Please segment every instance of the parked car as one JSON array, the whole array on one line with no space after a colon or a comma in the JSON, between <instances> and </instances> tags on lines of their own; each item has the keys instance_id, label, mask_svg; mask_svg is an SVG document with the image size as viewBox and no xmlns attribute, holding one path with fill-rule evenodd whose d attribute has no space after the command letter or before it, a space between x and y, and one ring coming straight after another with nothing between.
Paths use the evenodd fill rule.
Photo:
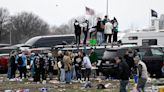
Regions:
<instances>
[{"instance_id":1,"label":"parked car","mask_svg":"<svg viewBox=\"0 0 164 92\"><path fill-rule=\"evenodd\" d=\"M161 70L163 66L164 59L164 55L163 51L160 48L156 47L147 46L149 47L136 46L132 46L134 47L131 47L130 48L134 50L136 52L135 54L139 55L141 58L144 63L145 61L145 63L147 67L148 71L152 77L155 73L156 77L162 77L162 72ZM116 48L112 48L108 49L105 51L100 65L100 69L103 74L107 74L112 76L116 76L117 75L117 71L116 71L118 67L115 63L114 57L118 56L123 58L125 53L128 49L130 47L117 47Z\"/></svg>"},{"instance_id":2,"label":"parked car","mask_svg":"<svg viewBox=\"0 0 164 92\"><path fill-rule=\"evenodd\" d=\"M8 68L8 65L9 55L12 50L17 50L19 47L21 50L25 49L30 48L30 46L22 44L18 44L16 45L15 45L7 47L0 48L0 71L6 73Z\"/></svg>"},{"instance_id":3,"label":"parked car","mask_svg":"<svg viewBox=\"0 0 164 92\"><path fill-rule=\"evenodd\" d=\"M5 72L6 74L8 67L9 54L0 54L0 72L4 72L3 73Z\"/></svg>"}]
</instances>

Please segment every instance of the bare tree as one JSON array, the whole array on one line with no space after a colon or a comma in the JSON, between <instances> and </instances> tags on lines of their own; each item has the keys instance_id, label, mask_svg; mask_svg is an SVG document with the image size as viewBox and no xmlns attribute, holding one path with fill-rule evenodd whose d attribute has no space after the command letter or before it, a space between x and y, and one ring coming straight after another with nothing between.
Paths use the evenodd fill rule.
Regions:
<instances>
[{"instance_id":1,"label":"bare tree","mask_svg":"<svg viewBox=\"0 0 164 92\"><path fill-rule=\"evenodd\" d=\"M70 26L66 24L64 24L58 27L54 26L51 28L51 34L56 35L68 34L72 34L74 32L72 31Z\"/></svg>"},{"instance_id":2,"label":"bare tree","mask_svg":"<svg viewBox=\"0 0 164 92\"><path fill-rule=\"evenodd\" d=\"M4 8L0 8L0 40L1 44L2 42L6 42L4 41L6 40L8 35L8 31L6 27L7 23L8 25L9 19L9 14L8 10Z\"/></svg>"},{"instance_id":3,"label":"bare tree","mask_svg":"<svg viewBox=\"0 0 164 92\"><path fill-rule=\"evenodd\" d=\"M28 39L34 36L43 35L49 34L48 33L49 29L49 25L37 16L32 13L23 12L21 13L20 13L17 15L11 17L12 29L12 34L13 38L12 36L13 40L12 38L13 41L12 42L13 44L25 42Z\"/></svg>"}]
</instances>

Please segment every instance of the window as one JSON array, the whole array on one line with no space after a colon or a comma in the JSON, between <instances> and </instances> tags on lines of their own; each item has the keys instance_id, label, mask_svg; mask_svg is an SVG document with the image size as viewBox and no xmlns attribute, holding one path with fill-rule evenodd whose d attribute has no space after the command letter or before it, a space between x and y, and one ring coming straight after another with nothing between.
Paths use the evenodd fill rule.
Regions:
<instances>
[{"instance_id":1,"label":"window","mask_svg":"<svg viewBox=\"0 0 164 92\"><path fill-rule=\"evenodd\" d=\"M138 37L136 36L129 36L128 39L131 40L138 40Z\"/></svg>"},{"instance_id":2,"label":"window","mask_svg":"<svg viewBox=\"0 0 164 92\"><path fill-rule=\"evenodd\" d=\"M163 53L161 53L163 52L158 49L152 48L151 51L153 56L160 56L164 55Z\"/></svg>"},{"instance_id":3,"label":"window","mask_svg":"<svg viewBox=\"0 0 164 92\"><path fill-rule=\"evenodd\" d=\"M108 50L104 52L103 59L108 59L113 58L117 56L117 50Z\"/></svg>"},{"instance_id":4,"label":"window","mask_svg":"<svg viewBox=\"0 0 164 92\"><path fill-rule=\"evenodd\" d=\"M142 42L143 46L156 45L157 45L157 39L143 39Z\"/></svg>"},{"instance_id":5,"label":"window","mask_svg":"<svg viewBox=\"0 0 164 92\"><path fill-rule=\"evenodd\" d=\"M48 37L42 38L35 42L37 43L33 44L37 47L49 47L57 45L61 45L64 41L69 44L71 44L74 40L74 36L67 36L65 37Z\"/></svg>"},{"instance_id":6,"label":"window","mask_svg":"<svg viewBox=\"0 0 164 92\"><path fill-rule=\"evenodd\" d=\"M0 52L0 54L8 54L13 50L11 49L1 49Z\"/></svg>"},{"instance_id":7,"label":"window","mask_svg":"<svg viewBox=\"0 0 164 92\"><path fill-rule=\"evenodd\" d=\"M98 48L96 49L95 50L96 54L97 52L98 59L102 59L103 54L105 50L104 48Z\"/></svg>"},{"instance_id":8,"label":"window","mask_svg":"<svg viewBox=\"0 0 164 92\"><path fill-rule=\"evenodd\" d=\"M140 48L135 50L139 51L137 53L137 54L142 57L143 56L151 56L151 52L150 49L146 48Z\"/></svg>"}]
</instances>

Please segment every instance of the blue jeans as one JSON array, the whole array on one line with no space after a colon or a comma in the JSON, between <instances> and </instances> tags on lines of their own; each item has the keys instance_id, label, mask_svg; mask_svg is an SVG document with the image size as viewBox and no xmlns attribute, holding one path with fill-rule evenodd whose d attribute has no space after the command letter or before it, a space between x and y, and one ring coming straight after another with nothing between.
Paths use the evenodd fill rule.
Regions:
<instances>
[{"instance_id":1,"label":"blue jeans","mask_svg":"<svg viewBox=\"0 0 164 92\"><path fill-rule=\"evenodd\" d=\"M66 72L65 76L66 74L66 81L67 83L71 82L71 71L66 71L65 74Z\"/></svg>"},{"instance_id":2,"label":"blue jeans","mask_svg":"<svg viewBox=\"0 0 164 92\"><path fill-rule=\"evenodd\" d=\"M138 81L137 88L138 92L146 92L144 90L147 80L148 79L141 78L140 77Z\"/></svg>"},{"instance_id":3,"label":"blue jeans","mask_svg":"<svg viewBox=\"0 0 164 92\"><path fill-rule=\"evenodd\" d=\"M65 71L62 67L60 70L60 81L63 82L65 81Z\"/></svg>"},{"instance_id":4,"label":"blue jeans","mask_svg":"<svg viewBox=\"0 0 164 92\"><path fill-rule=\"evenodd\" d=\"M129 92L126 90L126 86L128 85L128 80L120 80L120 92Z\"/></svg>"},{"instance_id":5,"label":"blue jeans","mask_svg":"<svg viewBox=\"0 0 164 92\"><path fill-rule=\"evenodd\" d=\"M34 64L32 64L31 71L31 76L34 77L35 73L35 69Z\"/></svg>"},{"instance_id":6,"label":"blue jeans","mask_svg":"<svg viewBox=\"0 0 164 92\"><path fill-rule=\"evenodd\" d=\"M103 36L102 32L97 32L97 41L98 45L101 45L103 42Z\"/></svg>"},{"instance_id":7,"label":"blue jeans","mask_svg":"<svg viewBox=\"0 0 164 92\"><path fill-rule=\"evenodd\" d=\"M75 79L76 74L75 70L75 66L73 65L71 69L71 78L72 80Z\"/></svg>"},{"instance_id":8,"label":"blue jeans","mask_svg":"<svg viewBox=\"0 0 164 92\"><path fill-rule=\"evenodd\" d=\"M88 31L83 31L84 35L84 37L83 44L86 44L88 33Z\"/></svg>"},{"instance_id":9,"label":"blue jeans","mask_svg":"<svg viewBox=\"0 0 164 92\"><path fill-rule=\"evenodd\" d=\"M8 67L7 78L11 79L12 78L11 75L11 67Z\"/></svg>"}]
</instances>

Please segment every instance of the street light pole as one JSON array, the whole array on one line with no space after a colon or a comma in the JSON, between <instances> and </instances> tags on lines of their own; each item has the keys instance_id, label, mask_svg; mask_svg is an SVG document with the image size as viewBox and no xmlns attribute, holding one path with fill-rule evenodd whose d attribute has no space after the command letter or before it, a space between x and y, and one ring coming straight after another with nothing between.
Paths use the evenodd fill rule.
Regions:
<instances>
[{"instance_id":1,"label":"street light pole","mask_svg":"<svg viewBox=\"0 0 164 92\"><path fill-rule=\"evenodd\" d=\"M10 29L10 46L12 43L12 31L11 33L12 29Z\"/></svg>"},{"instance_id":2,"label":"street light pole","mask_svg":"<svg viewBox=\"0 0 164 92\"><path fill-rule=\"evenodd\" d=\"M11 24L12 28L10 30L10 44L12 44L12 38L13 30L16 30L17 29L13 23L12 21Z\"/></svg>"}]
</instances>

